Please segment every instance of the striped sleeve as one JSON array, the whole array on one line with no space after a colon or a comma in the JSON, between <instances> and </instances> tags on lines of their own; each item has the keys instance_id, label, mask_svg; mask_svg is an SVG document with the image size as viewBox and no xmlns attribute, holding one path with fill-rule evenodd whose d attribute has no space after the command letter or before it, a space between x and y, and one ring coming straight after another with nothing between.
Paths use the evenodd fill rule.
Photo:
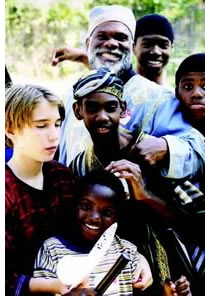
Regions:
<instances>
[{"instance_id":1,"label":"striped sleeve","mask_svg":"<svg viewBox=\"0 0 205 301\"><path fill-rule=\"evenodd\" d=\"M42 277L49 278L47 277L55 278L57 277L54 271L55 271L54 263L51 256L48 247L47 249L46 241L41 248L39 250L34 264L34 268L33 277Z\"/></svg>"},{"instance_id":2,"label":"striped sleeve","mask_svg":"<svg viewBox=\"0 0 205 301\"><path fill-rule=\"evenodd\" d=\"M83 177L85 174L85 151L84 151L80 153L71 161L71 162L69 166L69 167L72 171L75 176Z\"/></svg>"}]
</instances>

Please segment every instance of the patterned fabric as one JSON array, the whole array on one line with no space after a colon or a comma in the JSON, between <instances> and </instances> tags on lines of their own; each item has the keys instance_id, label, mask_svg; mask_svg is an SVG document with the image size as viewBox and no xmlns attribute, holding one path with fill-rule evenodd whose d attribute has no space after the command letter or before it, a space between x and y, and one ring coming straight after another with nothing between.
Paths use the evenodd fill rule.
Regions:
<instances>
[{"instance_id":1,"label":"patterned fabric","mask_svg":"<svg viewBox=\"0 0 205 301\"><path fill-rule=\"evenodd\" d=\"M163 281L164 281L168 278L171 279L169 268L168 259L166 252L164 248L158 239L156 235L152 229L152 234L154 237L155 246L156 250L155 249L156 257L157 257L156 260L158 264L159 274L160 279Z\"/></svg>"},{"instance_id":2,"label":"patterned fabric","mask_svg":"<svg viewBox=\"0 0 205 301\"><path fill-rule=\"evenodd\" d=\"M186 204L200 202L201 200L204 201L205 199L205 197L203 193L194 185L189 181L187 180L180 184L182 185L176 184L175 185L174 191L180 200L182 205L186 205ZM205 207L204 209L204 214L205 212Z\"/></svg>"},{"instance_id":3,"label":"patterned fabric","mask_svg":"<svg viewBox=\"0 0 205 301\"><path fill-rule=\"evenodd\" d=\"M32 275L33 261L40 246L46 238L58 232L61 227L61 222L66 219L67 205L72 197L73 182L74 178L69 169L55 161L44 163L43 167L44 179L44 189L41 191L30 186L18 179L6 164L5 177L6 184L5 189L5 196L6 202L5 207L6 215L5 219L6 229L6 295L22 294L24 289L24 285L28 284L28 278L24 275Z\"/></svg>"},{"instance_id":4,"label":"patterned fabric","mask_svg":"<svg viewBox=\"0 0 205 301\"><path fill-rule=\"evenodd\" d=\"M194 185L188 180L182 180L176 181L176 180L171 182L173 203L179 211L183 212L189 217L193 218L194 225L191 226L195 230L193 231L198 231L199 226L202 232L200 233L205 233L205 225L204 221L205 213L205 196L203 192L195 185ZM203 188L205 183L204 180L205 180L203 177ZM205 247L205 242L203 244Z\"/></svg>"},{"instance_id":5,"label":"patterned fabric","mask_svg":"<svg viewBox=\"0 0 205 301\"><path fill-rule=\"evenodd\" d=\"M93 146L90 146L87 150L82 152L78 154L74 160L70 163L69 168L71 168L74 174L75 175L81 177L88 173L88 172L92 170L96 170L104 168L104 167L100 161L98 159L94 152Z\"/></svg>"},{"instance_id":6,"label":"patterned fabric","mask_svg":"<svg viewBox=\"0 0 205 301\"><path fill-rule=\"evenodd\" d=\"M204 223L205 225L205 195L194 185L189 181L187 180L181 183L173 183L176 201L179 201L185 211L186 210L189 214L196 214L196 218L197 218L200 226L200 221L202 222L200 228L202 239L200 240L204 240L205 228ZM205 279L205 243L201 244L193 243L193 240L188 247L188 249L193 266L198 274L199 274L201 278ZM194 229L193 232L194 234Z\"/></svg>"},{"instance_id":7,"label":"patterned fabric","mask_svg":"<svg viewBox=\"0 0 205 301\"><path fill-rule=\"evenodd\" d=\"M115 96L120 100L122 100L123 90L123 83L115 74L110 72L108 68L101 68L98 70L93 70L88 73L82 77L74 84L73 89L73 93L75 100L79 100L91 93L98 92L103 92L114 95Z\"/></svg>"},{"instance_id":8,"label":"patterned fabric","mask_svg":"<svg viewBox=\"0 0 205 301\"><path fill-rule=\"evenodd\" d=\"M116 235L109 249L99 264L95 268L89 276L89 287L94 289L98 284L101 280L107 273L121 254L126 250L130 255L130 257L134 259L130 261L113 282L103 295L108 296L114 295L117 296L129 296L133 295L133 288L132 286L139 257L136 246L125 240L121 239ZM76 251L76 247L58 237L52 237L45 241L43 245L39 251L35 262L34 269L33 277L51 277L55 278L57 277L56 273L58 261L66 255L86 256L86 253Z\"/></svg>"}]
</instances>

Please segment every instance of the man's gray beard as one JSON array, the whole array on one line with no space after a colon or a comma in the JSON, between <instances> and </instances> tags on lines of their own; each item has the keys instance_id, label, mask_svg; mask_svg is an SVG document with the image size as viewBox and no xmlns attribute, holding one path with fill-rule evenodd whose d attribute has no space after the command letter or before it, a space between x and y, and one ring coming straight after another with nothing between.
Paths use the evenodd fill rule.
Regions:
<instances>
[{"instance_id":1,"label":"man's gray beard","mask_svg":"<svg viewBox=\"0 0 205 301\"><path fill-rule=\"evenodd\" d=\"M110 71L114 73L118 76L120 77L124 72L130 68L131 64L132 53L130 52L124 53L121 60L116 62L102 61L101 62L100 58L95 54L98 53L98 49L96 49L91 52L88 49L88 57L89 63L92 67L92 69L98 69L104 67L110 68L109 69Z\"/></svg>"}]
</instances>

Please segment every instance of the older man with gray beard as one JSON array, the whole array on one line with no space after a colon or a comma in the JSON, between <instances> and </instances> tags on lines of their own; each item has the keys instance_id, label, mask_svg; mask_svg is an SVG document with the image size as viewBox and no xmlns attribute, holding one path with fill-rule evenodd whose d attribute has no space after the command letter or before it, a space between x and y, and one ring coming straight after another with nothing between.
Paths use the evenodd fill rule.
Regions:
<instances>
[{"instance_id":1,"label":"older man with gray beard","mask_svg":"<svg viewBox=\"0 0 205 301\"><path fill-rule=\"evenodd\" d=\"M129 52L131 51L125 51L124 54L122 50L105 48L97 48L92 51L89 47L88 49L88 55L90 59L90 65L93 66L93 69L99 69L103 67L108 67L111 71L119 76L123 74L126 70L129 70L130 66L131 59L132 53ZM101 59L98 57L101 56L105 58L104 62L102 63Z\"/></svg>"},{"instance_id":2,"label":"older man with gray beard","mask_svg":"<svg viewBox=\"0 0 205 301\"><path fill-rule=\"evenodd\" d=\"M136 146L136 150L142 161L145 161L151 167L158 168L159 172L163 177L179 179L187 177L194 178L196 174L201 174L204 172L205 160L205 150L204 137L196 130L191 127L189 123L182 114L179 100L170 91L143 77L133 71L131 63L133 48L133 43L136 21L132 11L128 8L121 6L114 5L112 6L101 6L93 8L90 13L89 20L89 26L86 41L86 47L88 55L89 64L95 69L106 66L113 71L123 80L124 86L124 92L123 96L127 103L127 110L126 117L121 120L121 125L127 130L132 132L138 137ZM83 124L76 120L72 111L73 96L70 96L67 101L66 108L66 118L63 124L60 146L60 154L59 161L67 165L70 163L73 158L89 144L89 135Z\"/></svg>"}]
</instances>

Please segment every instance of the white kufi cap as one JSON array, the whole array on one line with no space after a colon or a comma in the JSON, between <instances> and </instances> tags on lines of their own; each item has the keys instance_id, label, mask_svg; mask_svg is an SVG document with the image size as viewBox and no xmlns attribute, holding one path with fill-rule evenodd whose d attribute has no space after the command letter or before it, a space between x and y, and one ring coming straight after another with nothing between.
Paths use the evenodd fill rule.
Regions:
<instances>
[{"instance_id":1,"label":"white kufi cap","mask_svg":"<svg viewBox=\"0 0 205 301\"><path fill-rule=\"evenodd\" d=\"M132 35L132 39L134 39L135 30L136 26L136 20L134 15L131 9L130 8L118 5L112 5L110 6L98 6L93 8L90 13L89 17L89 21L88 32L87 37L89 37L92 33L96 27L105 22L106 22L110 21L119 22L123 24L128 28Z\"/></svg>"}]
</instances>

